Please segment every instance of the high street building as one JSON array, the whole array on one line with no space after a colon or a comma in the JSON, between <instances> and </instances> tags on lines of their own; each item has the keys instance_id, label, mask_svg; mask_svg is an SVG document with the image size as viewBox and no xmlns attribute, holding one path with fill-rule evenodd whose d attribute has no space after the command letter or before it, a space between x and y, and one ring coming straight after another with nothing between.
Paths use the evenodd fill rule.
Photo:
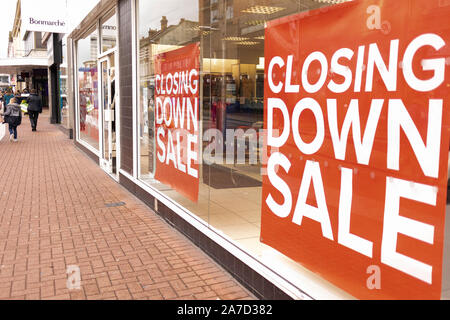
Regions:
<instances>
[{"instance_id":1,"label":"high street building","mask_svg":"<svg viewBox=\"0 0 450 320\"><path fill-rule=\"evenodd\" d=\"M450 78L450 1L441 0L354 0L100 0L78 25L65 33L23 32L18 21L11 35L11 52L39 51L45 43L45 69L48 73L52 122L63 124L76 147L90 157L110 178L127 189L222 266L256 297L267 299L450 299L450 239L448 193L450 126L449 94ZM13 71L38 88L44 77L31 68L28 75ZM54 17L41 17L40 21L59 21ZM34 44L40 39L38 48L19 44Z\"/></svg>"},{"instance_id":2,"label":"high street building","mask_svg":"<svg viewBox=\"0 0 450 320\"><path fill-rule=\"evenodd\" d=\"M102 0L68 36L68 68L74 72L69 87L69 104L74 106L74 142L114 179L124 186L216 260L257 296L267 298L321 299L449 297L448 253L448 230L445 225L447 181L448 134L426 143L442 152L425 154L418 152L420 140L412 141L415 129L423 137L439 136L448 124L448 118L435 117L437 126L427 124L428 110L441 110L441 99L448 99L448 57L449 25L443 22L450 11L450 4L440 1L388 1L376 6L369 1L285 0L194 0L184 1ZM430 199L421 199L414 187L430 193ZM410 140L396 135L394 127L405 131ZM424 117L420 119L414 108L423 104ZM415 24L404 23L413 17Z\"/></svg>"},{"instance_id":3,"label":"high street building","mask_svg":"<svg viewBox=\"0 0 450 320\"><path fill-rule=\"evenodd\" d=\"M14 20L9 37L7 59L0 59L0 73L9 74L11 77L11 86L15 91L19 90L21 91L26 88L30 89L36 89L43 98L44 105L48 107L48 86L47 63L47 49L42 43L43 32L30 31L26 27L22 20L23 19L22 12L21 1L17 1Z\"/></svg>"}]
</instances>

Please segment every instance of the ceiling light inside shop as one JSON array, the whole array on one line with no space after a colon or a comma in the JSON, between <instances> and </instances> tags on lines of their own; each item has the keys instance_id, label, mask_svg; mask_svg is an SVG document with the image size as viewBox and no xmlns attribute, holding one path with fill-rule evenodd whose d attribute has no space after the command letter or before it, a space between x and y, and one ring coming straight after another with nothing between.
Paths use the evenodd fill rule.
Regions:
<instances>
[{"instance_id":1,"label":"ceiling light inside shop","mask_svg":"<svg viewBox=\"0 0 450 320\"><path fill-rule=\"evenodd\" d=\"M339 4L341 3L353 1L354 0L314 0L315 2L331 4Z\"/></svg>"},{"instance_id":2,"label":"ceiling light inside shop","mask_svg":"<svg viewBox=\"0 0 450 320\"><path fill-rule=\"evenodd\" d=\"M242 11L244 13L263 14L270 15L277 12L284 10L286 9L282 7L262 6L257 5L248 8Z\"/></svg>"},{"instance_id":3,"label":"ceiling light inside shop","mask_svg":"<svg viewBox=\"0 0 450 320\"><path fill-rule=\"evenodd\" d=\"M263 35L255 37L254 38L254 39L259 40L265 40L265 36Z\"/></svg>"},{"instance_id":4,"label":"ceiling light inside shop","mask_svg":"<svg viewBox=\"0 0 450 320\"><path fill-rule=\"evenodd\" d=\"M253 41L242 41L237 43L238 45L251 46L259 44L259 42Z\"/></svg>"},{"instance_id":5,"label":"ceiling light inside shop","mask_svg":"<svg viewBox=\"0 0 450 320\"><path fill-rule=\"evenodd\" d=\"M227 37L226 37L221 40L230 41L243 41L248 40L250 39L246 37L231 36Z\"/></svg>"},{"instance_id":6,"label":"ceiling light inside shop","mask_svg":"<svg viewBox=\"0 0 450 320\"><path fill-rule=\"evenodd\" d=\"M204 35L206 34L210 34L213 29L207 26L193 26L189 28L187 28L187 30L199 32Z\"/></svg>"},{"instance_id":7,"label":"ceiling light inside shop","mask_svg":"<svg viewBox=\"0 0 450 320\"><path fill-rule=\"evenodd\" d=\"M244 22L248 25L253 26L260 25L264 25L266 22L266 20L251 20L246 22Z\"/></svg>"}]
</instances>

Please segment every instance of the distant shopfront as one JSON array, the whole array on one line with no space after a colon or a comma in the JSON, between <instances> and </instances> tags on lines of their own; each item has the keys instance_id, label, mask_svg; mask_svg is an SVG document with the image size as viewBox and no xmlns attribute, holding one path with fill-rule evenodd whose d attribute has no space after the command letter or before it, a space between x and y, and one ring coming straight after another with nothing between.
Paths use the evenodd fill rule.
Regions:
<instances>
[{"instance_id":1,"label":"distant shopfront","mask_svg":"<svg viewBox=\"0 0 450 320\"><path fill-rule=\"evenodd\" d=\"M49 89L49 99L50 119L51 123L59 124L70 137L72 134L72 130L68 99L68 94L67 85L68 81L67 66L67 38L65 34L59 33L44 33L43 43L47 46L48 70L49 77L48 81Z\"/></svg>"},{"instance_id":2,"label":"distant shopfront","mask_svg":"<svg viewBox=\"0 0 450 320\"><path fill-rule=\"evenodd\" d=\"M122 0L100 2L69 37L69 105L73 102L75 144L93 158L105 171L202 248L259 297L306 299L429 299L450 298L449 247L445 244L450 234L446 228L449 133L448 85L450 81L449 58L450 27L444 22L450 11L450 6L438 1L390 1L362 0L333 5L325 1ZM415 24L405 23L413 17Z\"/></svg>"}]
</instances>

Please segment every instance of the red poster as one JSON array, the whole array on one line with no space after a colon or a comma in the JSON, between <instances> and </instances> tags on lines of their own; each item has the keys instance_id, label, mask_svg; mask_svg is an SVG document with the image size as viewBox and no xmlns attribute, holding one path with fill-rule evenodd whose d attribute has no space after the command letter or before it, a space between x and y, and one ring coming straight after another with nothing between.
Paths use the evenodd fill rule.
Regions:
<instances>
[{"instance_id":1,"label":"red poster","mask_svg":"<svg viewBox=\"0 0 450 320\"><path fill-rule=\"evenodd\" d=\"M269 22L265 32L265 128L268 133L265 150L270 156L264 167L268 172L263 178L261 240L356 297L362 299L439 299L441 294L449 142L450 24L450 2L434 0L360 0L298 14Z\"/></svg>"},{"instance_id":2,"label":"red poster","mask_svg":"<svg viewBox=\"0 0 450 320\"><path fill-rule=\"evenodd\" d=\"M200 88L199 79L199 62L200 52L198 42L184 47L157 55L155 59L155 114L156 148L157 155L156 162L155 178L161 182L173 188L194 202L198 201L199 175L199 93Z\"/></svg>"}]
</instances>

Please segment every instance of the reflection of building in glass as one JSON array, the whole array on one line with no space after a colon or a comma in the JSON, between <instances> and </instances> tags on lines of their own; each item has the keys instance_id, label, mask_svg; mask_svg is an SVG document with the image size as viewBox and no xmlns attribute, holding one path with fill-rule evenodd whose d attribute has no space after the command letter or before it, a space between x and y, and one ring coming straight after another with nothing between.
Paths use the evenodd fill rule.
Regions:
<instances>
[{"instance_id":1,"label":"reflection of building in glass","mask_svg":"<svg viewBox=\"0 0 450 320\"><path fill-rule=\"evenodd\" d=\"M181 47L190 43L200 41L199 34L199 27L198 22L189 20L182 18L177 25L169 25L168 19L164 15L160 22L161 25L159 30L155 29L149 29L147 36L139 39L139 69L141 93L140 98L140 105L142 109L142 117L140 117L140 136L142 140L141 153L147 155L142 158L141 165L145 170L145 172L153 172L153 142L154 134L153 130L154 112L153 106L154 96L154 58L157 54L173 50Z\"/></svg>"},{"instance_id":2,"label":"reflection of building in glass","mask_svg":"<svg viewBox=\"0 0 450 320\"><path fill-rule=\"evenodd\" d=\"M152 57L159 53L172 50L195 41L199 41L198 22L182 19L181 18L177 25L168 25L168 20L164 15L161 20L161 26L160 30L154 29L148 29L148 36L140 39L139 53L140 59L141 73L141 77L147 75L153 74L154 70L151 63Z\"/></svg>"},{"instance_id":3,"label":"reflection of building in glass","mask_svg":"<svg viewBox=\"0 0 450 320\"><path fill-rule=\"evenodd\" d=\"M98 72L97 67L98 33L93 31L87 38L78 41L78 81L79 93L80 115L80 135L93 146L97 149L99 144L98 127Z\"/></svg>"},{"instance_id":4,"label":"reflection of building in glass","mask_svg":"<svg viewBox=\"0 0 450 320\"><path fill-rule=\"evenodd\" d=\"M115 33L116 31L116 26L113 26L103 25L102 30L102 51L104 52L114 47L115 47L116 42L116 38L115 34L108 34L112 32Z\"/></svg>"},{"instance_id":5,"label":"reflection of building in glass","mask_svg":"<svg viewBox=\"0 0 450 320\"><path fill-rule=\"evenodd\" d=\"M152 147L154 138L151 126L154 120L152 107L154 91L153 82L154 70L153 59L157 54L175 49L193 42L199 41L201 50L202 96L201 98L203 129L217 128L226 139L225 129L262 129L263 120L264 78L264 28L266 22L301 11L319 7L325 5L316 1L310 0L300 2L284 0L278 1L273 0L259 1L248 0L240 1L222 1L198 0L199 14L199 22L181 18L177 24L171 25L166 16L162 16L159 29L149 29L146 36L139 39L139 75L141 92L140 97L140 105L142 111L140 135L144 152L152 158ZM245 175L252 171L254 178L260 180L259 165L254 164L245 170ZM145 160L144 171L152 171L151 161Z\"/></svg>"},{"instance_id":6,"label":"reflection of building in glass","mask_svg":"<svg viewBox=\"0 0 450 320\"><path fill-rule=\"evenodd\" d=\"M115 13L109 19L102 24L101 36L102 38L102 52L105 52L115 47L116 45L117 26Z\"/></svg>"}]
</instances>

